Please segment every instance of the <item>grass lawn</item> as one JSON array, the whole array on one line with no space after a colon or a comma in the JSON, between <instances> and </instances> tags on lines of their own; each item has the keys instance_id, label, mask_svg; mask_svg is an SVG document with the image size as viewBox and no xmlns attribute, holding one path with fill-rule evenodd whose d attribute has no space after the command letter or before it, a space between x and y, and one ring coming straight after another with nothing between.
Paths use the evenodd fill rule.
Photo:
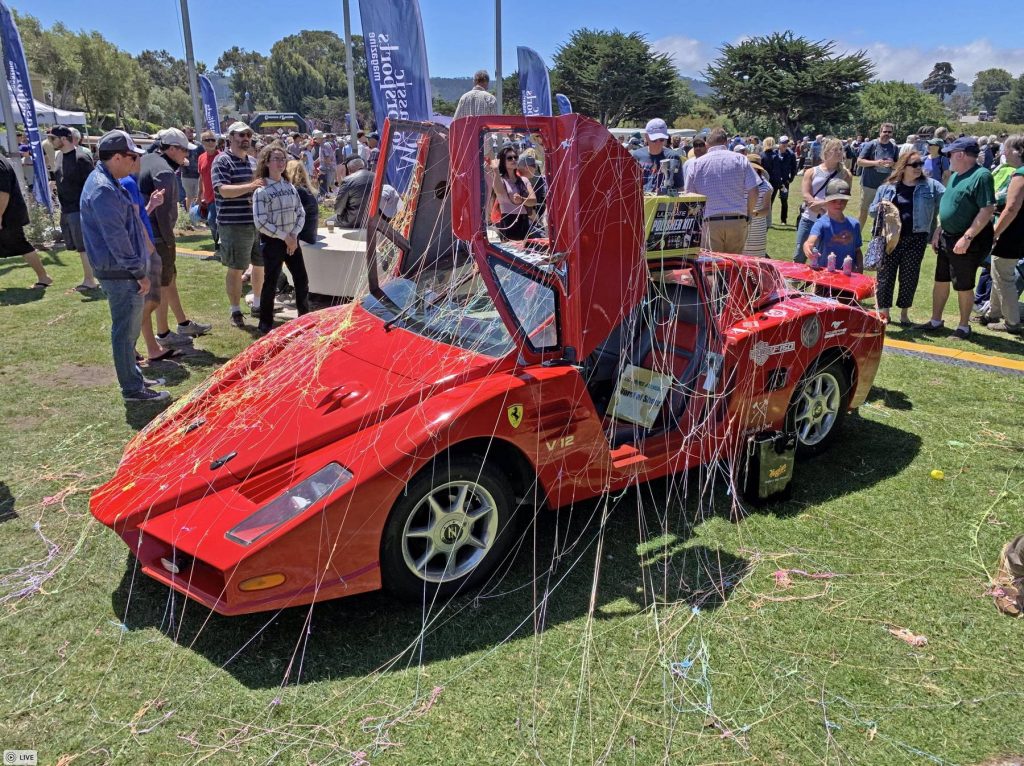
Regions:
<instances>
[{"instance_id":1,"label":"grass lawn","mask_svg":"<svg viewBox=\"0 0 1024 766\"><path fill-rule=\"evenodd\" d=\"M66 292L81 276L75 254L58 252L45 258L57 284L44 293L25 290L32 272L16 259L0 261L0 308L5 338L0 353L0 737L3 748L38 749L41 763L176 763L461 764L971 763L1024 752L1018 713L1024 704L1023 622L1000 616L984 593L1000 546L1024 527L1024 391L1020 378L886 354L868 404L847 421L845 437L831 453L798 465L793 500L732 520L720 490L697 507L697 484L651 487L542 517L509 574L480 595L428 610L376 594L273 614L227 619L206 612L136 573L123 543L88 514L89 492L111 475L127 441L156 411L125 407L113 381L106 300ZM220 264L182 257L179 282L188 314L216 326L196 344L204 352L161 370L179 398L249 342L249 335L228 326ZM772 230L769 252L791 254L793 232ZM928 642L914 647L891 632L905 628ZM925 315L925 278L914 317ZM181 246L203 249L200 235Z\"/></svg>"}]
</instances>

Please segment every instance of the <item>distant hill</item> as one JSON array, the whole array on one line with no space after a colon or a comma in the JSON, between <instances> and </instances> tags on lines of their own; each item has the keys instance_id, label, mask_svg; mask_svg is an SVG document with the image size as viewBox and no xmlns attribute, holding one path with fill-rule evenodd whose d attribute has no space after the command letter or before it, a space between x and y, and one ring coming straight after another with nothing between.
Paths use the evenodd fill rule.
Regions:
<instances>
[{"instance_id":1,"label":"distant hill","mask_svg":"<svg viewBox=\"0 0 1024 766\"><path fill-rule=\"evenodd\" d=\"M457 101L461 95L473 87L472 76L455 78L431 77L431 83L433 94L450 101ZM709 95L713 92L708 83L693 78L683 77L689 84L697 96L703 98Z\"/></svg>"},{"instance_id":2,"label":"distant hill","mask_svg":"<svg viewBox=\"0 0 1024 766\"><path fill-rule=\"evenodd\" d=\"M435 77L430 78L433 95L438 96L448 101L457 102L463 93L469 90L473 87L473 80L472 76L455 78Z\"/></svg>"}]
</instances>

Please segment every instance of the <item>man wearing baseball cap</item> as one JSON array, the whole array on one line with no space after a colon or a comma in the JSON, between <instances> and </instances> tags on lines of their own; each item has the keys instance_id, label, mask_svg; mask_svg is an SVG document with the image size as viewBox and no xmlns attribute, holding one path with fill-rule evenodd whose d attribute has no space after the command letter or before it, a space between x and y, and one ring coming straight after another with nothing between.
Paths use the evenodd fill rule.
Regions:
<instances>
[{"instance_id":1,"label":"man wearing baseball cap","mask_svg":"<svg viewBox=\"0 0 1024 766\"><path fill-rule=\"evenodd\" d=\"M241 305L243 287L242 274L252 264L251 284L254 298L252 313L258 316L264 275L263 262L252 210L252 197L255 189L263 186L263 180L254 177L256 162L249 154L253 131L247 124L237 121L230 126L227 133L228 148L213 160L211 175L217 203L217 221L220 238L219 254L221 262L227 267L225 282L230 306L230 322L240 328L245 326Z\"/></svg>"},{"instance_id":2,"label":"man wearing baseball cap","mask_svg":"<svg viewBox=\"0 0 1024 766\"><path fill-rule=\"evenodd\" d=\"M175 349L192 347L192 338L203 335L211 329L211 325L198 323L187 318L181 303L176 281L176 242L174 230L178 215L178 181L176 173L189 163L189 152L197 147L187 139L183 131L176 128L169 128L158 133L156 150L142 156L138 178L139 188L148 205L154 192L163 190L162 200L149 214L154 237L154 244L161 260L159 303L155 308L157 323L155 341L161 348L152 347L151 315L153 307L148 302L143 314L143 327L150 357L162 357ZM168 310L173 310L178 323L176 332L171 331L168 324Z\"/></svg>"},{"instance_id":3,"label":"man wearing baseball cap","mask_svg":"<svg viewBox=\"0 0 1024 766\"><path fill-rule=\"evenodd\" d=\"M80 201L81 229L90 264L106 295L111 314L111 342L114 366L123 398L127 401L156 401L168 399L169 393L153 391L148 385L160 385L163 381L146 381L136 363L135 348L140 332L144 297L150 289L146 266L146 232L129 194L118 181L130 173L142 152L125 131L113 130L101 137L97 145L99 162L85 182Z\"/></svg>"},{"instance_id":4,"label":"man wearing baseball cap","mask_svg":"<svg viewBox=\"0 0 1024 766\"><path fill-rule=\"evenodd\" d=\"M646 146L632 151L632 155L641 166L643 192L658 195L669 188L680 190L683 185L682 161L677 152L667 147L669 136L666 122L660 118L653 118L647 124L645 129ZM665 160L669 161L667 173L661 172L661 163Z\"/></svg>"},{"instance_id":5,"label":"man wearing baseball cap","mask_svg":"<svg viewBox=\"0 0 1024 766\"><path fill-rule=\"evenodd\" d=\"M63 125L55 125L48 133L58 152L55 158L54 178L61 210L60 225L66 248L79 252L83 270L83 281L74 289L80 293L94 290L99 286L92 271L83 239L80 221L80 198L84 185L94 166L93 160L85 150L76 146L72 129Z\"/></svg>"},{"instance_id":6,"label":"man wearing baseball cap","mask_svg":"<svg viewBox=\"0 0 1024 766\"><path fill-rule=\"evenodd\" d=\"M926 332L941 332L944 327L942 315L950 294L950 283L957 294L959 309L959 324L951 337L966 339L972 334L969 324L974 298L974 291L977 269L991 250L994 238L992 221L995 210L994 182L990 172L976 163L981 149L974 138L962 137L945 146L941 153L948 155L952 172L939 204L939 224L931 241L937 255L933 290L932 318L916 327Z\"/></svg>"}]
</instances>

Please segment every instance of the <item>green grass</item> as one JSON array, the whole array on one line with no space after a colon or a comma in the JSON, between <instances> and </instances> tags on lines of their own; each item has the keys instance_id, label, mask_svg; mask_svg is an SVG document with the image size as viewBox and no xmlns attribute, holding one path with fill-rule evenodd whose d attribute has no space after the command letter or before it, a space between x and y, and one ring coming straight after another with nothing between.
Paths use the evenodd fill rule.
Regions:
<instances>
[{"instance_id":1,"label":"green grass","mask_svg":"<svg viewBox=\"0 0 1024 766\"><path fill-rule=\"evenodd\" d=\"M594 763L631 764L780 763L975 763L996 755L1024 753L1017 713L1022 705L1021 623L999 615L984 594L1000 545L1024 526L1024 388L1017 378L886 354L871 397L833 452L799 465L793 501L732 520L721 491L707 498L699 515L692 482L685 502L657 486L609 500L606 527L599 502L543 517L509 574L481 594L429 612L373 593L304 610L231 619L212 616L134 572L124 544L88 515L89 492L112 474L125 443L155 412L125 408L112 381L107 303L63 291L80 281L76 256L62 252L45 258L57 284L44 293L25 291L32 272L13 258L0 262L0 309L5 335L0 354L0 737L3 748L35 748L44 764L77 755L76 763L362 763L387 764ZM183 257L179 262L181 292L189 314L217 326L196 345L207 352L168 373L178 398L250 341L227 324L221 265ZM536 566L549 590L541 625L535 625L530 577ZM886 631L894 625L928 637L927 646L912 648ZM823 580L791 574L792 587L776 586L776 570L837 575ZM18 600L12 595L34 582L39 589ZM946 471L943 482L928 477L934 467ZM588 610L596 570L595 610Z\"/></svg>"}]
</instances>

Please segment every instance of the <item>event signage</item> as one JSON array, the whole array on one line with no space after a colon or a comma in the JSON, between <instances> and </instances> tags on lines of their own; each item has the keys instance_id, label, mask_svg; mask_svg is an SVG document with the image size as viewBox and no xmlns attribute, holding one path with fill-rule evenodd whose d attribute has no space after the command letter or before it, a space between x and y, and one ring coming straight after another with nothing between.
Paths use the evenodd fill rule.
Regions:
<instances>
[{"instance_id":1,"label":"event signage","mask_svg":"<svg viewBox=\"0 0 1024 766\"><path fill-rule=\"evenodd\" d=\"M360 0L360 13L374 115L378 128L382 128L386 118L430 122L433 114L431 90L422 20L417 0ZM403 193L407 188L410 175L416 163L418 133L394 133L391 140L386 171L387 182Z\"/></svg>"},{"instance_id":2,"label":"event signage","mask_svg":"<svg viewBox=\"0 0 1024 766\"><path fill-rule=\"evenodd\" d=\"M4 68L10 92L18 106L32 152L34 173L37 182L33 184L34 196L39 203L52 212L49 185L45 181L49 176L44 157L25 56L19 34L11 13L6 4L0 0L0 36L2 40Z\"/></svg>"},{"instance_id":3,"label":"event signage","mask_svg":"<svg viewBox=\"0 0 1024 766\"><path fill-rule=\"evenodd\" d=\"M517 46L522 113L526 116L552 116L552 109L548 71L538 53L529 47Z\"/></svg>"},{"instance_id":4,"label":"event signage","mask_svg":"<svg viewBox=\"0 0 1024 766\"><path fill-rule=\"evenodd\" d=\"M203 113L203 117L206 129L216 134L220 134L220 124L218 106L215 91L212 83L208 76L204 75L199 75L199 80Z\"/></svg>"},{"instance_id":5,"label":"event signage","mask_svg":"<svg viewBox=\"0 0 1024 766\"><path fill-rule=\"evenodd\" d=\"M563 94L557 92L555 96L559 109L560 115L563 115L572 113L572 106L569 98Z\"/></svg>"}]
</instances>

